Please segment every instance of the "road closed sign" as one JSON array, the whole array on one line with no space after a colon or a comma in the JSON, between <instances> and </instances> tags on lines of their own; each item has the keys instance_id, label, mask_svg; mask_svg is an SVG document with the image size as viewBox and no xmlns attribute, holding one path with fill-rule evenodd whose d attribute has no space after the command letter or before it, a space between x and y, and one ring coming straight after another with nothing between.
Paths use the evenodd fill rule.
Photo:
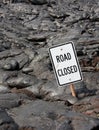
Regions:
<instances>
[{"instance_id":1,"label":"road closed sign","mask_svg":"<svg viewBox=\"0 0 99 130\"><path fill-rule=\"evenodd\" d=\"M74 45L72 42L70 42L68 43L56 46L49 48L49 51L52 63L54 70L59 86L63 86L69 84L80 81L82 80L82 76L80 68L77 57Z\"/></svg>"}]
</instances>

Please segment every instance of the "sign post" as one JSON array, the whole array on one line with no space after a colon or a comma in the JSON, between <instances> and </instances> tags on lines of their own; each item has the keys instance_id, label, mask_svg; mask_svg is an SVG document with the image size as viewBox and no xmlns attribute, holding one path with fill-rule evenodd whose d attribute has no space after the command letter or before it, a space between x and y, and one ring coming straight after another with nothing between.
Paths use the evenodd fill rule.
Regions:
<instances>
[{"instance_id":1,"label":"sign post","mask_svg":"<svg viewBox=\"0 0 99 130\"><path fill-rule=\"evenodd\" d=\"M74 87L73 83L72 85L71 83L70 86L71 92L73 97L76 97L76 93Z\"/></svg>"},{"instance_id":2,"label":"sign post","mask_svg":"<svg viewBox=\"0 0 99 130\"><path fill-rule=\"evenodd\" d=\"M61 45L55 46L50 48L49 51L52 63L54 70L58 85L60 86L64 86L65 85L70 84L70 88L72 93L72 95L76 97L76 93L75 92L73 83L77 82L82 80L82 76L80 68L78 61L77 56L73 42L68 42L70 43L66 43Z\"/></svg>"}]
</instances>

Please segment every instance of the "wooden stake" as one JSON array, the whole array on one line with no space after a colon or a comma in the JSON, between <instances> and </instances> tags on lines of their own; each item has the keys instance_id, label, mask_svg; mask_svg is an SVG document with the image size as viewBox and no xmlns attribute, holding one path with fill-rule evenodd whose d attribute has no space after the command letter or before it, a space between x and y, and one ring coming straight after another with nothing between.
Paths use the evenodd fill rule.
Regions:
<instances>
[{"instance_id":1,"label":"wooden stake","mask_svg":"<svg viewBox=\"0 0 99 130\"><path fill-rule=\"evenodd\" d=\"M71 92L73 97L76 97L76 93L74 87L73 83L72 85L71 83L70 86Z\"/></svg>"}]
</instances>

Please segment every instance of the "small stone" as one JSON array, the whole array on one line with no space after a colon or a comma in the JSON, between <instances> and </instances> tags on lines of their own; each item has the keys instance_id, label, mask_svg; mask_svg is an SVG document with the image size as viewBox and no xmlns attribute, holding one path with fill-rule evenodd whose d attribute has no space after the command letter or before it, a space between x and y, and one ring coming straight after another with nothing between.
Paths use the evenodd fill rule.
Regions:
<instances>
[{"instance_id":1,"label":"small stone","mask_svg":"<svg viewBox=\"0 0 99 130\"><path fill-rule=\"evenodd\" d=\"M7 81L7 83L10 88L15 88L13 87L20 88L25 88L29 86L34 85L36 83L37 83L38 80L37 80L36 76L32 76L26 75L27 76L23 75L21 75L17 77L9 78Z\"/></svg>"},{"instance_id":2,"label":"small stone","mask_svg":"<svg viewBox=\"0 0 99 130\"><path fill-rule=\"evenodd\" d=\"M2 83L0 83L0 93L7 92L9 90L7 85L5 85Z\"/></svg>"},{"instance_id":3,"label":"small stone","mask_svg":"<svg viewBox=\"0 0 99 130\"><path fill-rule=\"evenodd\" d=\"M46 36L44 35L29 35L29 37L27 39L30 41L36 41L41 42L46 41Z\"/></svg>"},{"instance_id":4,"label":"small stone","mask_svg":"<svg viewBox=\"0 0 99 130\"><path fill-rule=\"evenodd\" d=\"M3 69L8 70L15 70L19 69L19 65L17 61L14 59L11 60L3 66Z\"/></svg>"},{"instance_id":5,"label":"small stone","mask_svg":"<svg viewBox=\"0 0 99 130\"><path fill-rule=\"evenodd\" d=\"M19 68L19 65L17 61L15 60L11 60L12 69L14 70Z\"/></svg>"},{"instance_id":6,"label":"small stone","mask_svg":"<svg viewBox=\"0 0 99 130\"><path fill-rule=\"evenodd\" d=\"M78 100L78 98L70 96L71 97L68 97L67 101L71 104L75 104Z\"/></svg>"},{"instance_id":7,"label":"small stone","mask_svg":"<svg viewBox=\"0 0 99 130\"><path fill-rule=\"evenodd\" d=\"M11 70L11 64L8 63L4 65L3 68L3 69L7 70Z\"/></svg>"},{"instance_id":8,"label":"small stone","mask_svg":"<svg viewBox=\"0 0 99 130\"><path fill-rule=\"evenodd\" d=\"M24 69L23 67L22 72L28 74L26 73L33 72L33 68L29 67L25 68Z\"/></svg>"}]
</instances>

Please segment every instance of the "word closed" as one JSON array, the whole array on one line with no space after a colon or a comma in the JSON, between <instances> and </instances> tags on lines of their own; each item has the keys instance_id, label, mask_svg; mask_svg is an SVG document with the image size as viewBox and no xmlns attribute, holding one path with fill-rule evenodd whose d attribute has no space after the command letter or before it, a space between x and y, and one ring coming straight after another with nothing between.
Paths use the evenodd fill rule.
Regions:
<instances>
[{"instance_id":1,"label":"word closed","mask_svg":"<svg viewBox=\"0 0 99 130\"><path fill-rule=\"evenodd\" d=\"M51 59L55 73L59 86L61 86L75 82L81 81L82 80L82 76L81 73L80 68L77 57L74 45L72 42L67 43L62 45L55 46L50 48L49 51Z\"/></svg>"}]
</instances>

